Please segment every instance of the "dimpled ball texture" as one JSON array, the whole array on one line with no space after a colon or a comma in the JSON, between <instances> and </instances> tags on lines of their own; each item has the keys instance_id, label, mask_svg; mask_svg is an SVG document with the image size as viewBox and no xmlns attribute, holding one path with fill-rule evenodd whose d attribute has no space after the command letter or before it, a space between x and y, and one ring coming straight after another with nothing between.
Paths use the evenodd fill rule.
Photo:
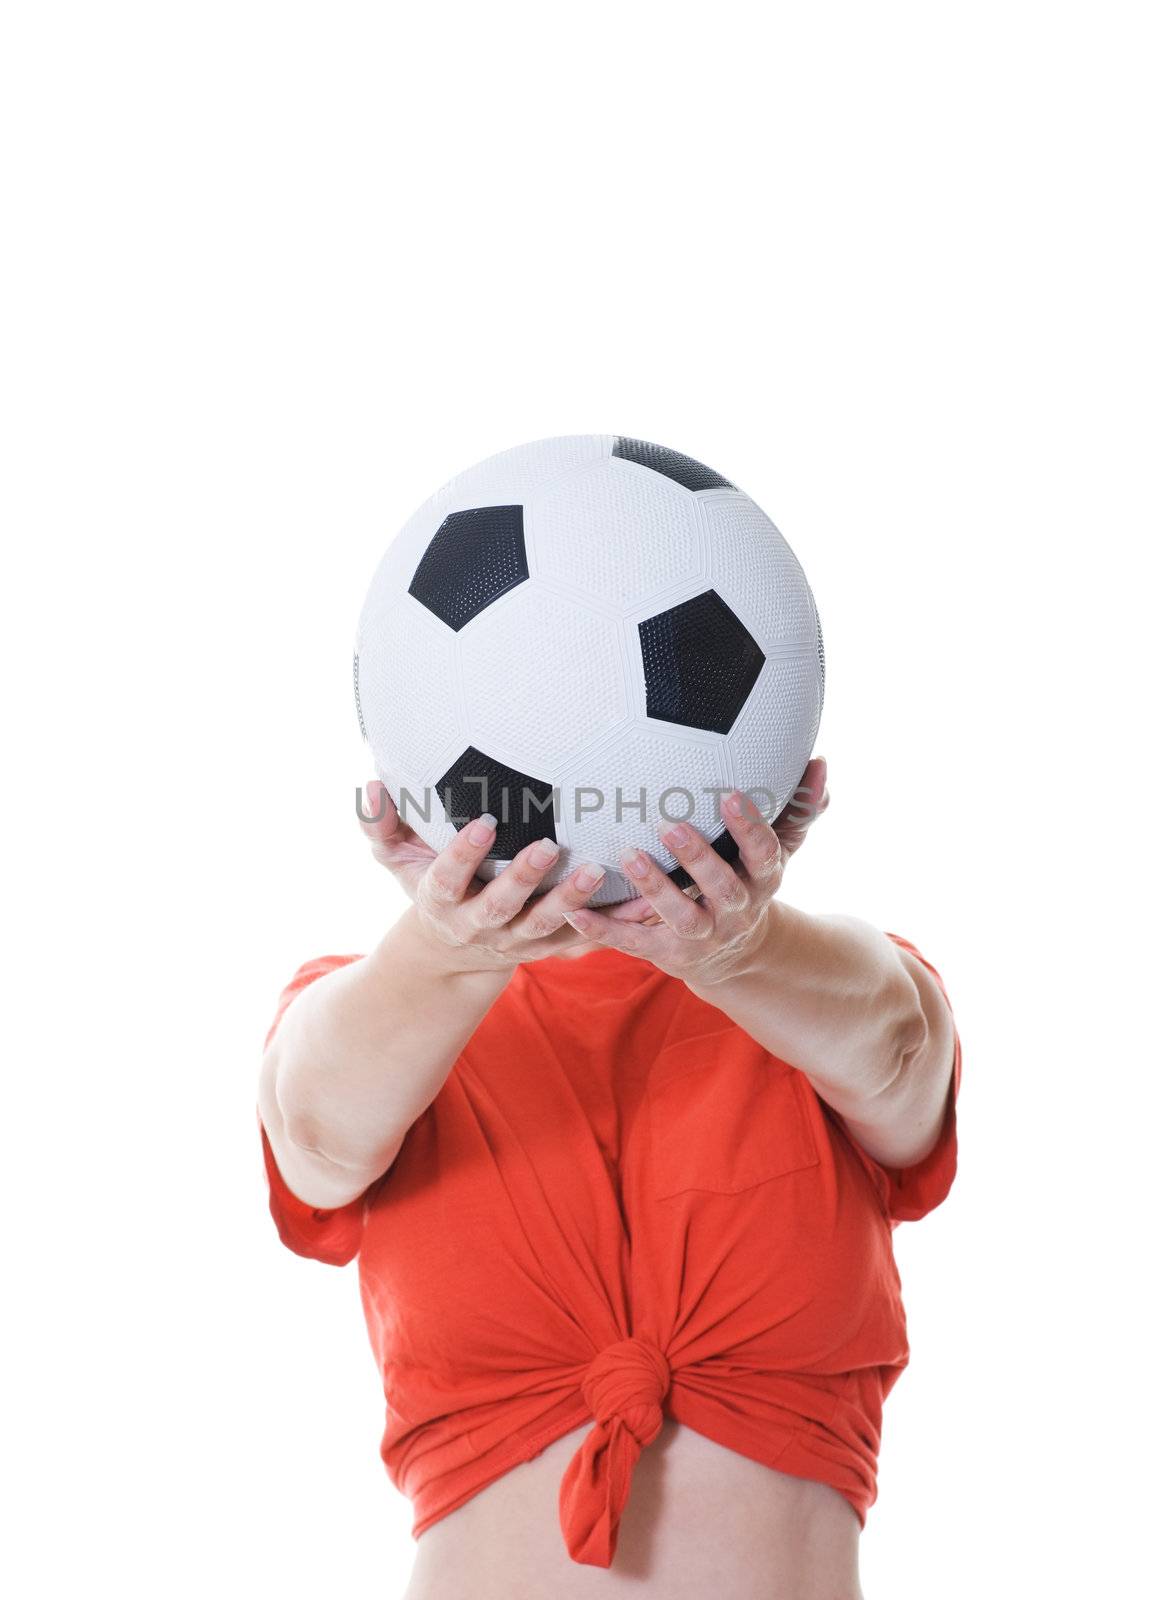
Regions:
<instances>
[{"instance_id":1,"label":"dimpled ball texture","mask_svg":"<svg viewBox=\"0 0 1164 1600\"><path fill-rule=\"evenodd\" d=\"M720 813L720 795L738 785L772 818L791 798L813 749L823 703L824 653L816 607L802 568L776 527L746 494L702 463L667 448L612 434L549 439L507 450L454 477L416 512L391 544L376 571L359 620L354 662L357 713L376 770L409 826L438 851L467 819L487 810L499 818L496 840L480 876L491 877L528 841L549 836L561 845L561 856L542 884L547 889L584 860L602 865L607 873L591 904L614 904L636 893L618 865L620 849L638 844L685 888L691 881L659 839L660 822L690 820L730 861L736 852Z\"/></svg>"}]
</instances>

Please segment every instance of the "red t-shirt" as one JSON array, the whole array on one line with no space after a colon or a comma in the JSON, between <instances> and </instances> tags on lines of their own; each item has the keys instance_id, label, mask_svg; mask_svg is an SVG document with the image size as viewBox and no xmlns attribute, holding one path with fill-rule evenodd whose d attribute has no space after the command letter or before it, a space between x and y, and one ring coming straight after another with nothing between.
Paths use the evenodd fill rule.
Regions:
<instances>
[{"instance_id":1,"label":"red t-shirt","mask_svg":"<svg viewBox=\"0 0 1164 1600\"><path fill-rule=\"evenodd\" d=\"M392 1167L359 1198L331 1212L306 1205L287 1189L262 1131L271 1210L283 1242L296 1253L338 1265L359 1256L361 1295L388 1408L381 1453L392 1482L414 1502L414 1536L587 1419L594 1423L567 1470L560 1495L561 1528L573 1559L609 1567L635 1461L667 1416L762 1464L834 1486L863 1520L875 1496L882 1402L910 1355L890 1232L899 1221L918 1219L945 1199L955 1173L960 1044L942 1132L930 1155L908 1170L889 1170L862 1151L800 1071L766 1051L723 1014L644 961L602 948L576 959L551 958L519 967L462 1052L436 1098L412 1126ZM301 966L282 996L272 1031L292 998L317 977L359 957L331 955Z\"/></svg>"}]
</instances>

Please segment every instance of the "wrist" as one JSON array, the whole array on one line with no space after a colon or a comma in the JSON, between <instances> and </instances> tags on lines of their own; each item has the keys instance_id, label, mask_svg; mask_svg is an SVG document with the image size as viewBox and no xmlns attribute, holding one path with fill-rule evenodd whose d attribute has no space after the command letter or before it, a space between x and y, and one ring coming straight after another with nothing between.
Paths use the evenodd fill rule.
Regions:
<instances>
[{"instance_id":1,"label":"wrist","mask_svg":"<svg viewBox=\"0 0 1164 1600\"><path fill-rule=\"evenodd\" d=\"M795 920L802 915L775 898L767 903L761 916L745 938L737 945L687 979L688 987L700 997L717 1004L716 993L722 995L725 987L744 982L758 975L769 975L778 970L795 932Z\"/></svg>"}]
</instances>

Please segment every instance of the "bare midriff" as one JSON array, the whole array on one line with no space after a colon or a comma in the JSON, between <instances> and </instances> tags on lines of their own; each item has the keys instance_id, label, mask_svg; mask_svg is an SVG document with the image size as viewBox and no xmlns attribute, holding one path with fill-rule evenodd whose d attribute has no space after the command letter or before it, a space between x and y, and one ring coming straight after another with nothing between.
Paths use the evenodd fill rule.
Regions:
<instances>
[{"instance_id":1,"label":"bare midriff","mask_svg":"<svg viewBox=\"0 0 1164 1600\"><path fill-rule=\"evenodd\" d=\"M741 1456L666 1418L661 1433L638 1462L610 1568L575 1563L566 1551L558 1516L558 1490L563 1472L588 1430L584 1426L562 1437L537 1457L513 1469L421 1535L405 1600L566 1600L632 1593L641 1600L860 1600L857 1516L845 1497L827 1485L782 1473Z\"/></svg>"}]
</instances>

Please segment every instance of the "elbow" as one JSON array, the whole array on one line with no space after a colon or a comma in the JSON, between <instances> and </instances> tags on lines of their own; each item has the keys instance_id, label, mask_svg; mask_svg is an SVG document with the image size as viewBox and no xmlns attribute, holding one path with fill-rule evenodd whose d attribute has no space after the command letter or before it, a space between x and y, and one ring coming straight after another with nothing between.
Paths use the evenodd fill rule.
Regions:
<instances>
[{"instance_id":1,"label":"elbow","mask_svg":"<svg viewBox=\"0 0 1164 1600\"><path fill-rule=\"evenodd\" d=\"M873 1098L884 1102L901 1093L910 1077L912 1064L925 1054L929 1040L930 1030L924 1006L916 984L900 962L879 1010L882 1026L882 1044L877 1056L881 1064L880 1081Z\"/></svg>"},{"instance_id":2,"label":"elbow","mask_svg":"<svg viewBox=\"0 0 1164 1600\"><path fill-rule=\"evenodd\" d=\"M894 1030L893 1046L899 1074L907 1071L912 1063L925 1053L929 1042L930 1028L924 1005L916 985L908 973L905 973L905 992Z\"/></svg>"},{"instance_id":3,"label":"elbow","mask_svg":"<svg viewBox=\"0 0 1164 1600\"><path fill-rule=\"evenodd\" d=\"M323 1132L319 1118L312 1115L307 1108L298 1107L293 1103L281 1111L284 1136L289 1143L302 1152L327 1161L332 1164L339 1165L323 1146Z\"/></svg>"},{"instance_id":4,"label":"elbow","mask_svg":"<svg viewBox=\"0 0 1164 1600\"><path fill-rule=\"evenodd\" d=\"M273 1098L284 1139L298 1150L336 1165L343 1165L332 1152L334 1129L330 1129L317 1095L303 1090L290 1070L282 1069L277 1058L272 1065Z\"/></svg>"},{"instance_id":5,"label":"elbow","mask_svg":"<svg viewBox=\"0 0 1164 1600\"><path fill-rule=\"evenodd\" d=\"M263 1122L267 1129L298 1150L317 1156L327 1156L323 1146L324 1131L320 1119L309 1098L298 1092L289 1060L280 1048L277 1037L267 1047L262 1057L259 1086L259 1107Z\"/></svg>"},{"instance_id":6,"label":"elbow","mask_svg":"<svg viewBox=\"0 0 1164 1600\"><path fill-rule=\"evenodd\" d=\"M298 1155L309 1158L315 1168L351 1178L353 1174L362 1178L361 1187L389 1167L403 1143L403 1133L380 1134L373 1142L363 1135L360 1119L348 1116L349 1127L344 1128L344 1116L320 1082L317 1074L296 1073L296 1057L280 1051L273 1040L263 1057L260 1076L259 1111L269 1134L275 1134Z\"/></svg>"}]
</instances>

